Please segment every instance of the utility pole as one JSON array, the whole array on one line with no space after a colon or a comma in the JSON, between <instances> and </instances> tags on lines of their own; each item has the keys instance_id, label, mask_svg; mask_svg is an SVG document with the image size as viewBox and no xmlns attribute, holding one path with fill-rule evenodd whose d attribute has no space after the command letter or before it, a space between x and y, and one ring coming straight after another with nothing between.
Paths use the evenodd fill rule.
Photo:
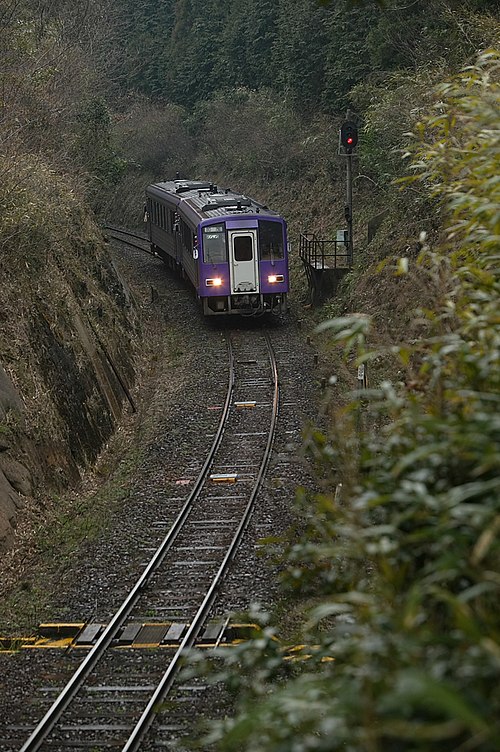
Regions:
<instances>
[{"instance_id":1,"label":"utility pole","mask_svg":"<svg viewBox=\"0 0 500 752\"><path fill-rule=\"evenodd\" d=\"M346 195L345 218L347 223L348 233L348 248L349 266L353 264L353 217L352 194L352 155L358 141L358 134L357 125L350 110L347 110L346 119L342 125L340 130L339 147L339 154L346 157Z\"/></svg>"}]
</instances>

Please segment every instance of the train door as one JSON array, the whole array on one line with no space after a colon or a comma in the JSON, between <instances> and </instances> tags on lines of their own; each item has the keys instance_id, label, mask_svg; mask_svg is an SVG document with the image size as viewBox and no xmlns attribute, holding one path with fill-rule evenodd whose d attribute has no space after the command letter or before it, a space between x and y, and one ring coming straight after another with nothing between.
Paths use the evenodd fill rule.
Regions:
<instances>
[{"instance_id":1,"label":"train door","mask_svg":"<svg viewBox=\"0 0 500 752\"><path fill-rule=\"evenodd\" d=\"M259 281L257 251L257 229L246 229L244 230L228 230L230 271L231 289L231 294L242 293L259 292Z\"/></svg>"}]
</instances>

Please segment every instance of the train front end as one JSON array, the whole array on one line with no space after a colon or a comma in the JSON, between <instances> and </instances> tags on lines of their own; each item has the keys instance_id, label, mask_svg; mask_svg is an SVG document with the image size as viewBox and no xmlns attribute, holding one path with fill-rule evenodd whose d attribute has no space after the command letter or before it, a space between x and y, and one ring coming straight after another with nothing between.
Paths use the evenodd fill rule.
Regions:
<instances>
[{"instance_id":1,"label":"train front end","mask_svg":"<svg viewBox=\"0 0 500 752\"><path fill-rule=\"evenodd\" d=\"M202 221L198 228L199 279L198 295L202 302L204 315L238 314L247 315L260 315L266 313L280 314L286 311L289 287L287 233L285 221L277 215L256 215L250 216L228 216Z\"/></svg>"}]
</instances>

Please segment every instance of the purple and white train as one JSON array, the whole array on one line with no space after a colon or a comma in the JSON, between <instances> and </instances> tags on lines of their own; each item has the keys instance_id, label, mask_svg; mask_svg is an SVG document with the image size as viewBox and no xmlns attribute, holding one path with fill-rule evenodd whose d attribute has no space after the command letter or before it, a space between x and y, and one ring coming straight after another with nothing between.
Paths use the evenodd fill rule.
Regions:
<instances>
[{"instance_id":1,"label":"purple and white train","mask_svg":"<svg viewBox=\"0 0 500 752\"><path fill-rule=\"evenodd\" d=\"M170 266L179 270L193 285L205 315L281 313L286 311L289 285L287 228L285 221L275 212L249 198L207 182L183 180L151 184L146 190L146 210L145 217L152 249Z\"/></svg>"}]
</instances>

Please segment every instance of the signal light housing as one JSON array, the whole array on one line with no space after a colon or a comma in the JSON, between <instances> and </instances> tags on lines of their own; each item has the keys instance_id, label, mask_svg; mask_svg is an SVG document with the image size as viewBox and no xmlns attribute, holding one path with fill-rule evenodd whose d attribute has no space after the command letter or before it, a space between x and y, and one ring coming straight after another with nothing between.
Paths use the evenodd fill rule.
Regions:
<instances>
[{"instance_id":1,"label":"signal light housing","mask_svg":"<svg viewBox=\"0 0 500 752\"><path fill-rule=\"evenodd\" d=\"M268 283L273 284L277 283L284 282L284 275L280 274L278 275L274 275L274 274L268 276Z\"/></svg>"},{"instance_id":2,"label":"signal light housing","mask_svg":"<svg viewBox=\"0 0 500 752\"><path fill-rule=\"evenodd\" d=\"M210 278L206 279L205 283L207 287L218 287L222 285L222 279L220 278Z\"/></svg>"},{"instance_id":3,"label":"signal light housing","mask_svg":"<svg viewBox=\"0 0 500 752\"><path fill-rule=\"evenodd\" d=\"M353 121L345 121L342 125L340 131L340 142L347 154L351 154L358 142L358 131L356 123Z\"/></svg>"}]
</instances>

